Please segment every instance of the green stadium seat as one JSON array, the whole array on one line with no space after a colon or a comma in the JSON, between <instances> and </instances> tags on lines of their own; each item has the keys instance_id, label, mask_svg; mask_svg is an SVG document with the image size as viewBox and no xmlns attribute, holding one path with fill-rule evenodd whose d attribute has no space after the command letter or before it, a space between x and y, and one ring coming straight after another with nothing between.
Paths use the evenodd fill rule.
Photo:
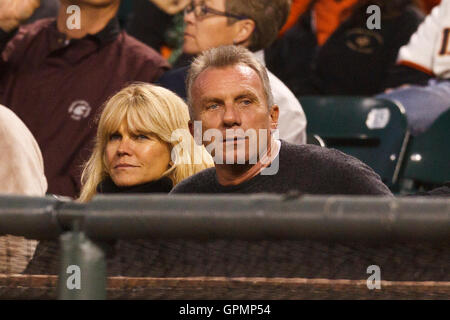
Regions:
<instances>
[{"instance_id":1,"label":"green stadium seat","mask_svg":"<svg viewBox=\"0 0 450 320\"><path fill-rule=\"evenodd\" d=\"M307 144L311 144L323 147L326 147L326 145L322 138L319 136L315 134L307 134Z\"/></svg>"},{"instance_id":2,"label":"green stadium seat","mask_svg":"<svg viewBox=\"0 0 450 320\"><path fill-rule=\"evenodd\" d=\"M404 160L404 169L402 170L401 179L412 181L417 185L430 185L430 187L443 185L446 181L450 181L450 144L449 140L450 136L450 111L447 111L439 117L427 131L420 135L412 138L408 146Z\"/></svg>"},{"instance_id":3,"label":"green stadium seat","mask_svg":"<svg viewBox=\"0 0 450 320\"><path fill-rule=\"evenodd\" d=\"M308 123L307 130L309 134L317 134L323 139L327 147L337 149L359 159L374 169L386 184L391 187L396 184L409 136L404 108L399 104L386 100L366 97L332 96L325 97L311 96L304 96L299 99L305 112Z\"/></svg>"}]
</instances>

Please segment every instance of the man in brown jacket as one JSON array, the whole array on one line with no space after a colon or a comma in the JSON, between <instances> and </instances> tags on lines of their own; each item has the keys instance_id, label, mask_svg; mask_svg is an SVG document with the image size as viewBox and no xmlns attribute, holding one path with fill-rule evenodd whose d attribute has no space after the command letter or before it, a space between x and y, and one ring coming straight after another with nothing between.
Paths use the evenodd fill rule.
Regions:
<instances>
[{"instance_id":1,"label":"man in brown jacket","mask_svg":"<svg viewBox=\"0 0 450 320\"><path fill-rule=\"evenodd\" d=\"M153 82L169 67L167 63L157 52L121 31L116 16L121 0L61 0L57 19L44 19L30 25L20 26L20 22L26 20L39 5L39 0L0 0L0 103L6 105L18 115L34 135L43 153L46 174L49 184L48 193L77 197L80 187L80 166L89 154L93 138L96 130L94 122L95 118L106 99L127 84L136 81Z\"/></svg>"}]
</instances>

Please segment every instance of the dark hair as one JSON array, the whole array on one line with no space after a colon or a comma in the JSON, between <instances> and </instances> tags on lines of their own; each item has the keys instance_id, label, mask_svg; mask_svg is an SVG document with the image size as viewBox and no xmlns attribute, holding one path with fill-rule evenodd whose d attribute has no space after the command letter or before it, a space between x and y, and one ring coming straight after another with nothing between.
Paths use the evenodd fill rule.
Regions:
<instances>
[{"instance_id":1,"label":"dark hair","mask_svg":"<svg viewBox=\"0 0 450 320\"><path fill-rule=\"evenodd\" d=\"M254 21L256 26L255 29L250 38L249 50L254 52L268 47L275 41L280 30L286 22L290 12L291 0L226 0L226 11L233 14L247 17ZM235 19L229 17L229 24L234 23Z\"/></svg>"}]
</instances>

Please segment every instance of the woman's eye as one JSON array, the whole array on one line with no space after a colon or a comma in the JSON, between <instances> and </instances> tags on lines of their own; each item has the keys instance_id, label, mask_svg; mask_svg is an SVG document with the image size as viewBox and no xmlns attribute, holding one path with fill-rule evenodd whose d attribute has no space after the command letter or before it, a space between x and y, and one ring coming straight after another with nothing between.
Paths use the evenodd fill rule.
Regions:
<instances>
[{"instance_id":1,"label":"woman's eye","mask_svg":"<svg viewBox=\"0 0 450 320\"><path fill-rule=\"evenodd\" d=\"M121 138L121 135L116 133L112 134L111 134L109 138L110 141L115 140L117 140Z\"/></svg>"},{"instance_id":2,"label":"woman's eye","mask_svg":"<svg viewBox=\"0 0 450 320\"><path fill-rule=\"evenodd\" d=\"M137 139L147 140L150 138L146 135L142 134L138 135L137 134Z\"/></svg>"}]
</instances>

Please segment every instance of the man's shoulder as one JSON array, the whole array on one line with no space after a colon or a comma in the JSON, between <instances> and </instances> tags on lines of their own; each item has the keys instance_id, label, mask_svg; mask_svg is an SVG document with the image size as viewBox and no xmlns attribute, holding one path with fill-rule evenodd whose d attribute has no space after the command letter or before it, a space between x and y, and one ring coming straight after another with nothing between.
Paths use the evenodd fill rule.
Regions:
<instances>
[{"instance_id":1,"label":"man's shoulder","mask_svg":"<svg viewBox=\"0 0 450 320\"><path fill-rule=\"evenodd\" d=\"M301 158L302 160L309 159L315 161L323 159L327 161L331 160L336 161L344 160L349 158L356 159L338 150L319 146L310 144L293 144L282 140L281 143L282 148L281 148L283 155L289 158L293 158L297 159Z\"/></svg>"},{"instance_id":2,"label":"man's shoulder","mask_svg":"<svg viewBox=\"0 0 450 320\"><path fill-rule=\"evenodd\" d=\"M185 83L188 73L189 67L182 67L176 69L170 70L163 74L163 76L158 80L158 84L178 94L180 97L185 98L187 97Z\"/></svg>"},{"instance_id":3,"label":"man's shoulder","mask_svg":"<svg viewBox=\"0 0 450 320\"><path fill-rule=\"evenodd\" d=\"M43 19L39 19L32 23L23 25L19 27L19 32L22 32L30 34L34 34L38 33L42 30L48 28L53 24L57 22L55 18L45 18Z\"/></svg>"},{"instance_id":4,"label":"man's shoulder","mask_svg":"<svg viewBox=\"0 0 450 320\"><path fill-rule=\"evenodd\" d=\"M51 29L53 24L56 24L56 18L44 18L46 19L41 19L29 24L27 24L20 26L16 33L11 40L14 47L21 47L26 46L30 43L34 41L43 31L45 33Z\"/></svg>"},{"instance_id":5,"label":"man's shoulder","mask_svg":"<svg viewBox=\"0 0 450 320\"><path fill-rule=\"evenodd\" d=\"M298 168L298 171L301 176L307 176L333 193L346 194L378 194L391 195L390 191L382 182L378 174L373 171L369 166L352 156L335 149L326 148L314 145L294 145L283 141L280 156L280 167L287 169ZM292 169L289 173L292 174Z\"/></svg>"},{"instance_id":6,"label":"man's shoulder","mask_svg":"<svg viewBox=\"0 0 450 320\"><path fill-rule=\"evenodd\" d=\"M298 145L282 141L282 147L283 153L281 154L286 160L298 163L308 164L309 166L314 167L320 166L324 170L332 170L334 166L347 167L358 166L368 167L364 163L352 156L335 149L308 144Z\"/></svg>"},{"instance_id":7,"label":"man's shoulder","mask_svg":"<svg viewBox=\"0 0 450 320\"><path fill-rule=\"evenodd\" d=\"M172 189L171 194L184 193L209 193L211 186L215 183L215 179L216 169L214 167L203 170L196 174L187 178L179 183Z\"/></svg>"}]
</instances>

